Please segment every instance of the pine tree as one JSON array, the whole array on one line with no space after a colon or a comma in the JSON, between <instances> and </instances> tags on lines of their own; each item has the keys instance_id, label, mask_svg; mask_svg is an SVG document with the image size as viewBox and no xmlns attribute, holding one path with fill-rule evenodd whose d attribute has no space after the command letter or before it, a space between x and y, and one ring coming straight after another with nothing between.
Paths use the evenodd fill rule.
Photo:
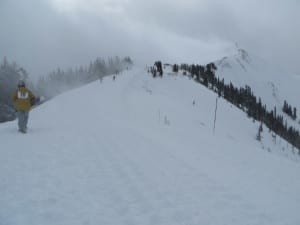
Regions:
<instances>
[{"instance_id":1,"label":"pine tree","mask_svg":"<svg viewBox=\"0 0 300 225\"><path fill-rule=\"evenodd\" d=\"M177 73L179 70L179 68L177 64L174 64L173 67L173 72Z\"/></svg>"},{"instance_id":2,"label":"pine tree","mask_svg":"<svg viewBox=\"0 0 300 225\"><path fill-rule=\"evenodd\" d=\"M297 110L295 106L293 109L293 119L295 120L297 117Z\"/></svg>"},{"instance_id":3,"label":"pine tree","mask_svg":"<svg viewBox=\"0 0 300 225\"><path fill-rule=\"evenodd\" d=\"M261 123L258 129L258 132L256 138L258 141L261 141L262 137L261 132L262 134L263 128L262 123Z\"/></svg>"}]
</instances>

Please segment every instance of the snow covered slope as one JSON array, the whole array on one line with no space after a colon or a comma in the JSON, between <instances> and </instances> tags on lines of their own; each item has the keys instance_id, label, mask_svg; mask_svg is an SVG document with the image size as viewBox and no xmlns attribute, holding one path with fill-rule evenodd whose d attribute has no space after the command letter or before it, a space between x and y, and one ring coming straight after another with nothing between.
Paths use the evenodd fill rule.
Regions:
<instances>
[{"instance_id":1,"label":"snow covered slope","mask_svg":"<svg viewBox=\"0 0 300 225\"><path fill-rule=\"evenodd\" d=\"M296 75L292 75L280 68L285 65L274 65L259 57L251 55L245 50L241 49L237 49L237 53L233 56L225 57L222 59L215 62L218 68L216 74L217 76L224 79L226 83L232 82L236 87L243 87L246 85L250 86L256 96L261 98L265 105L266 104L269 110L274 109L275 105L278 113L282 108L285 100L293 107L300 109L299 97L300 95L300 77ZM285 118L287 119L290 125L300 128L299 124L286 116ZM298 119L300 114L298 113Z\"/></svg>"},{"instance_id":2,"label":"snow covered slope","mask_svg":"<svg viewBox=\"0 0 300 225\"><path fill-rule=\"evenodd\" d=\"M115 83L111 78L105 78L102 83L98 81L57 97L32 111L30 117L29 132L24 135L17 132L16 122L0 124L0 225L97 225L101 224L110 225L124 224L129 225L197 225L201 224L221 225L225 224L236 225L246 224L257 225L300 225L300 216L298 212L300 207L300 165L295 155L289 155L287 144L281 140L275 145L265 128L262 144L254 139L259 125L246 118L245 114L221 99L218 102L216 130L213 134L213 126L216 95L202 86L184 77L169 75L154 79L142 69L135 69L117 76Z\"/></svg>"}]
</instances>

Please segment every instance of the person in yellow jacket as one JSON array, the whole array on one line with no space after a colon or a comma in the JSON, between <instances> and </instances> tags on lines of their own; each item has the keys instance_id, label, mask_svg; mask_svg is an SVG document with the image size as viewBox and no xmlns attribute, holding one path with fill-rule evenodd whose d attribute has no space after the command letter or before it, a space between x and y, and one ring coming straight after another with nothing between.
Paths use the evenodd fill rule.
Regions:
<instances>
[{"instance_id":1,"label":"person in yellow jacket","mask_svg":"<svg viewBox=\"0 0 300 225\"><path fill-rule=\"evenodd\" d=\"M12 96L13 101L15 106L16 111L17 109L17 114L19 131L23 133L27 133L27 126L29 114L29 112L35 100L35 96L33 94L30 90L26 88L25 83L22 79L18 83L18 88L14 92Z\"/></svg>"}]
</instances>

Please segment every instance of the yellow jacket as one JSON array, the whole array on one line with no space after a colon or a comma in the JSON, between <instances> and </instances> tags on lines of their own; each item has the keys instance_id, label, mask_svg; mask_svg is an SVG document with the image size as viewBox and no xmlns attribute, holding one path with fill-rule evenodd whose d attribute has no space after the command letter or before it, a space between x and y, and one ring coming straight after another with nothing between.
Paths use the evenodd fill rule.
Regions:
<instances>
[{"instance_id":1,"label":"yellow jacket","mask_svg":"<svg viewBox=\"0 0 300 225\"><path fill-rule=\"evenodd\" d=\"M13 93L12 97L16 110L21 111L25 110L26 111L30 110L30 109L32 105L33 100L34 102L35 97L30 90L25 87L18 87L18 89Z\"/></svg>"}]
</instances>

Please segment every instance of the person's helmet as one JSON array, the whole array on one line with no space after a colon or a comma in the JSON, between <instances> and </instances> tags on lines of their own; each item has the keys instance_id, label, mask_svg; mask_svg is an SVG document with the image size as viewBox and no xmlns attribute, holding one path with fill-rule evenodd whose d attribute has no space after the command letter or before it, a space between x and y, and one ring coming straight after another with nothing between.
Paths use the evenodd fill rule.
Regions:
<instances>
[{"instance_id":1,"label":"person's helmet","mask_svg":"<svg viewBox=\"0 0 300 225\"><path fill-rule=\"evenodd\" d=\"M18 83L18 87L25 87L25 83L24 80L19 80Z\"/></svg>"}]
</instances>

